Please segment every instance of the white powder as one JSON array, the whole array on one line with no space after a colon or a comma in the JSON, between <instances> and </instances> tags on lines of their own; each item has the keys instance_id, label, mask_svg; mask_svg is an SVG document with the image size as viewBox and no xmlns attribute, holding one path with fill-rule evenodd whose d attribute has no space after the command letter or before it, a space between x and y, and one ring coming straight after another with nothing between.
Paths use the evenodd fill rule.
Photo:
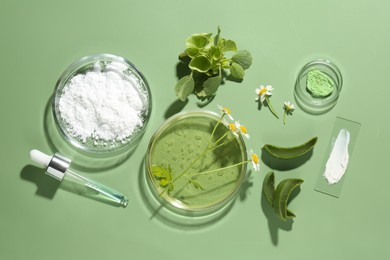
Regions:
<instances>
[{"instance_id":1,"label":"white powder","mask_svg":"<svg viewBox=\"0 0 390 260\"><path fill-rule=\"evenodd\" d=\"M59 101L59 111L62 118L67 126L67 130L73 137L77 137L83 142L87 142L88 139L94 140L95 145L100 141L123 142L143 125L142 116L142 112L146 109L147 105L148 97L140 88L137 78L133 75L127 75L123 73L126 69L122 64L114 62L106 65L106 69L102 72L98 63L94 65L94 70L90 71L85 74L79 74L73 77L64 89Z\"/></svg>"},{"instance_id":2,"label":"white powder","mask_svg":"<svg viewBox=\"0 0 390 260\"><path fill-rule=\"evenodd\" d=\"M324 174L324 176L329 184L334 184L340 181L344 174L347 168L349 160L349 154L348 149L350 138L350 133L345 129L341 129L337 137L330 155L328 160L326 164L326 168Z\"/></svg>"}]
</instances>

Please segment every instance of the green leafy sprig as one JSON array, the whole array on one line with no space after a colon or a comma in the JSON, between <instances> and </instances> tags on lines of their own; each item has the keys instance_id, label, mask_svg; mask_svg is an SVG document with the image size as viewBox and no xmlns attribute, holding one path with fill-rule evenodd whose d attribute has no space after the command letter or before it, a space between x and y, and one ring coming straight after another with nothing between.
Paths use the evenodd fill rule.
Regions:
<instances>
[{"instance_id":1,"label":"green leafy sprig","mask_svg":"<svg viewBox=\"0 0 390 260\"><path fill-rule=\"evenodd\" d=\"M225 69L230 71L230 76L239 81L243 80L245 74L245 70L251 66L252 60L251 54L245 50L238 50L235 41L225 39L220 36L221 29L218 26L218 32L214 37L209 33L194 34L190 37L186 39L186 50L179 55L179 59L187 64L190 70L190 74L182 77L175 86L175 90L176 94L180 100L185 101L190 94L194 93L200 98L207 98L213 96L217 91L223 80L225 74ZM224 55L229 52L235 53L230 58Z\"/></svg>"}]
</instances>

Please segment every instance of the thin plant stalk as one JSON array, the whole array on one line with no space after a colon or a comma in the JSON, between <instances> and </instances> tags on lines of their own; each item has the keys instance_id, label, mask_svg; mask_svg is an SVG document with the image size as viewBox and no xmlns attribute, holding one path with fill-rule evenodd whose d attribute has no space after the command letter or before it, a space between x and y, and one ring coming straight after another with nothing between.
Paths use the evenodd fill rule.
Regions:
<instances>
[{"instance_id":1,"label":"thin plant stalk","mask_svg":"<svg viewBox=\"0 0 390 260\"><path fill-rule=\"evenodd\" d=\"M241 165L245 164L251 161L252 160L248 160L246 161L245 161L231 165L224 167L212 170L201 172L193 174L191 174L192 176L193 177L201 175L219 171L231 168Z\"/></svg>"},{"instance_id":2,"label":"thin plant stalk","mask_svg":"<svg viewBox=\"0 0 390 260\"><path fill-rule=\"evenodd\" d=\"M265 96L265 98L267 102L267 104L272 114L278 119L279 119L279 117L275 111L273 107L271 102L270 101L268 96Z\"/></svg>"},{"instance_id":3,"label":"thin plant stalk","mask_svg":"<svg viewBox=\"0 0 390 260\"><path fill-rule=\"evenodd\" d=\"M212 144L211 142L212 138L215 133L216 129L222 120L225 114L223 114L220 119L216 124L213 130L209 140L208 144L205 149L195 160L191 162L185 170L183 170L183 172L174 178L172 180L163 190L159 195L160 196L169 189L170 185L171 185L179 179L188 172L189 169L197 162L209 152L216 149L221 146L225 144L224 143L216 144L219 142L225 137L226 137L227 133L226 133L220 138L215 142L213 147L209 146Z\"/></svg>"}]
</instances>

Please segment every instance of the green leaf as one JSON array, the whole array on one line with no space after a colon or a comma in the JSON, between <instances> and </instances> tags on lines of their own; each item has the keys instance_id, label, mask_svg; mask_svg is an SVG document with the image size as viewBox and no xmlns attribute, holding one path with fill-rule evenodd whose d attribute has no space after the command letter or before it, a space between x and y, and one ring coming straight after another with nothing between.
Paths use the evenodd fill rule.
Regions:
<instances>
[{"instance_id":1,"label":"green leaf","mask_svg":"<svg viewBox=\"0 0 390 260\"><path fill-rule=\"evenodd\" d=\"M235 42L231 40L225 40L223 46L222 45L222 50L223 52L234 51L234 52L237 51L237 47Z\"/></svg>"},{"instance_id":2,"label":"green leaf","mask_svg":"<svg viewBox=\"0 0 390 260\"><path fill-rule=\"evenodd\" d=\"M192 58L199 54L199 50L198 48L190 47L186 49L186 52L188 56Z\"/></svg>"},{"instance_id":3,"label":"green leaf","mask_svg":"<svg viewBox=\"0 0 390 260\"><path fill-rule=\"evenodd\" d=\"M290 147L282 147L269 144L264 144L263 149L273 156L280 159L290 159L298 157L305 154L313 149L318 139L316 136L308 141L298 146Z\"/></svg>"},{"instance_id":4,"label":"green leaf","mask_svg":"<svg viewBox=\"0 0 390 260\"><path fill-rule=\"evenodd\" d=\"M220 62L213 60L211 69L209 70L207 74L211 77L219 74L220 72L221 65Z\"/></svg>"},{"instance_id":5,"label":"green leaf","mask_svg":"<svg viewBox=\"0 0 390 260\"><path fill-rule=\"evenodd\" d=\"M214 38L214 46L218 46L218 43L220 38L220 34L221 30L219 26L218 25L217 32L217 33L215 37Z\"/></svg>"},{"instance_id":6,"label":"green leaf","mask_svg":"<svg viewBox=\"0 0 390 260\"><path fill-rule=\"evenodd\" d=\"M244 69L248 69L251 65L252 63L252 59L251 55L248 51L244 50L241 50L239 51L233 55L231 59L235 62L241 65Z\"/></svg>"},{"instance_id":7,"label":"green leaf","mask_svg":"<svg viewBox=\"0 0 390 260\"><path fill-rule=\"evenodd\" d=\"M195 70L199 72L204 73L206 72L211 68L212 64L211 60L206 56L204 55L199 55L195 57L194 57L189 64L189 67L193 70Z\"/></svg>"},{"instance_id":8,"label":"green leaf","mask_svg":"<svg viewBox=\"0 0 390 260\"><path fill-rule=\"evenodd\" d=\"M225 58L220 61L222 66L222 68L226 69L230 69L230 63L231 63L229 59Z\"/></svg>"},{"instance_id":9,"label":"green leaf","mask_svg":"<svg viewBox=\"0 0 390 260\"><path fill-rule=\"evenodd\" d=\"M159 182L159 183L161 187L165 187L171 182L169 181L168 180L164 178L165 179L161 179Z\"/></svg>"},{"instance_id":10,"label":"green leaf","mask_svg":"<svg viewBox=\"0 0 390 260\"><path fill-rule=\"evenodd\" d=\"M219 75L217 76L208 78L204 83L203 86L203 92L205 96L210 96L214 94L218 89L221 83L222 79L221 75Z\"/></svg>"},{"instance_id":11,"label":"green leaf","mask_svg":"<svg viewBox=\"0 0 390 260\"><path fill-rule=\"evenodd\" d=\"M203 33L201 34L194 34L186 40L186 47L194 47L200 49L204 48L209 42L212 33Z\"/></svg>"},{"instance_id":12,"label":"green leaf","mask_svg":"<svg viewBox=\"0 0 390 260\"><path fill-rule=\"evenodd\" d=\"M152 173L157 180L159 181L159 185L164 188L165 188L169 191L172 191L174 188L174 184L172 183L172 179L173 179L171 174L172 170L169 164L168 167L165 167L161 165L153 165L152 168Z\"/></svg>"},{"instance_id":13,"label":"green leaf","mask_svg":"<svg viewBox=\"0 0 390 260\"><path fill-rule=\"evenodd\" d=\"M233 61L230 67L231 76L237 79L241 79L240 80L244 78L245 72L242 66L239 64Z\"/></svg>"},{"instance_id":14,"label":"green leaf","mask_svg":"<svg viewBox=\"0 0 390 260\"><path fill-rule=\"evenodd\" d=\"M177 96L178 96L181 101L185 101L188 96L194 91L195 83L193 78L191 75L187 75L187 76L182 77L178 82L175 87L175 91Z\"/></svg>"},{"instance_id":15,"label":"green leaf","mask_svg":"<svg viewBox=\"0 0 390 260\"><path fill-rule=\"evenodd\" d=\"M209 50L209 54L211 58L212 56L213 61L214 59L215 61L220 59L222 55L220 54L222 54L219 48L212 46Z\"/></svg>"},{"instance_id":16,"label":"green leaf","mask_svg":"<svg viewBox=\"0 0 390 260\"><path fill-rule=\"evenodd\" d=\"M152 171L153 175L157 178L161 178L161 177L165 176L166 169L160 166L154 165L152 165Z\"/></svg>"},{"instance_id":17,"label":"green leaf","mask_svg":"<svg viewBox=\"0 0 390 260\"><path fill-rule=\"evenodd\" d=\"M279 183L275 191L274 201L273 203L275 212L279 218L285 221L289 218L295 217L295 216L292 212L287 210L287 205L289 197L292 191L303 183L303 179L285 179Z\"/></svg>"},{"instance_id":18,"label":"green leaf","mask_svg":"<svg viewBox=\"0 0 390 260\"><path fill-rule=\"evenodd\" d=\"M152 168L152 173L157 180L159 180L159 183L161 187L164 187L168 185L172 180L171 169L169 165L168 168L164 167L165 166L153 165Z\"/></svg>"},{"instance_id":19,"label":"green leaf","mask_svg":"<svg viewBox=\"0 0 390 260\"><path fill-rule=\"evenodd\" d=\"M272 171L265 176L263 183L262 190L265 197L268 203L272 206L273 206L275 190L275 179L274 172Z\"/></svg>"}]
</instances>

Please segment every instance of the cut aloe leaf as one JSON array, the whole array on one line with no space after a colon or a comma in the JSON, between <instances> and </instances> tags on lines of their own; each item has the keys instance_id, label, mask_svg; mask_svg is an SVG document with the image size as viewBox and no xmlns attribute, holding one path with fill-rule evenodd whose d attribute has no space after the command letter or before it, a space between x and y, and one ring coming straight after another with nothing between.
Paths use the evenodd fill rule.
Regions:
<instances>
[{"instance_id":1,"label":"cut aloe leaf","mask_svg":"<svg viewBox=\"0 0 390 260\"><path fill-rule=\"evenodd\" d=\"M272 171L265 176L263 183L263 188L262 190L267 201L272 207L274 207L275 187L275 179L274 172ZM296 216L293 212L286 208L286 214L285 219L289 219L297 217ZM282 202L279 201L278 200L276 204L280 204ZM284 199L279 194L279 199ZM283 190L279 189L278 192ZM288 201L288 197L287 200L285 201Z\"/></svg>"},{"instance_id":2,"label":"cut aloe leaf","mask_svg":"<svg viewBox=\"0 0 390 260\"><path fill-rule=\"evenodd\" d=\"M285 179L279 183L275 191L274 200L273 204L275 212L279 218L285 221L289 218L292 218L296 215L287 209L287 205L289 198L290 195L293 190L298 187L303 183L303 179Z\"/></svg>"},{"instance_id":3,"label":"cut aloe leaf","mask_svg":"<svg viewBox=\"0 0 390 260\"><path fill-rule=\"evenodd\" d=\"M288 159L295 158L301 156L305 154L313 149L318 139L318 137L314 137L308 141L298 146L290 147L282 147L269 144L264 145L263 148L265 150L271 155L277 158L284 159Z\"/></svg>"},{"instance_id":4,"label":"cut aloe leaf","mask_svg":"<svg viewBox=\"0 0 390 260\"><path fill-rule=\"evenodd\" d=\"M266 199L271 206L273 206L274 197L275 189L275 181L274 172L272 171L265 176L263 183L263 192Z\"/></svg>"}]
</instances>

